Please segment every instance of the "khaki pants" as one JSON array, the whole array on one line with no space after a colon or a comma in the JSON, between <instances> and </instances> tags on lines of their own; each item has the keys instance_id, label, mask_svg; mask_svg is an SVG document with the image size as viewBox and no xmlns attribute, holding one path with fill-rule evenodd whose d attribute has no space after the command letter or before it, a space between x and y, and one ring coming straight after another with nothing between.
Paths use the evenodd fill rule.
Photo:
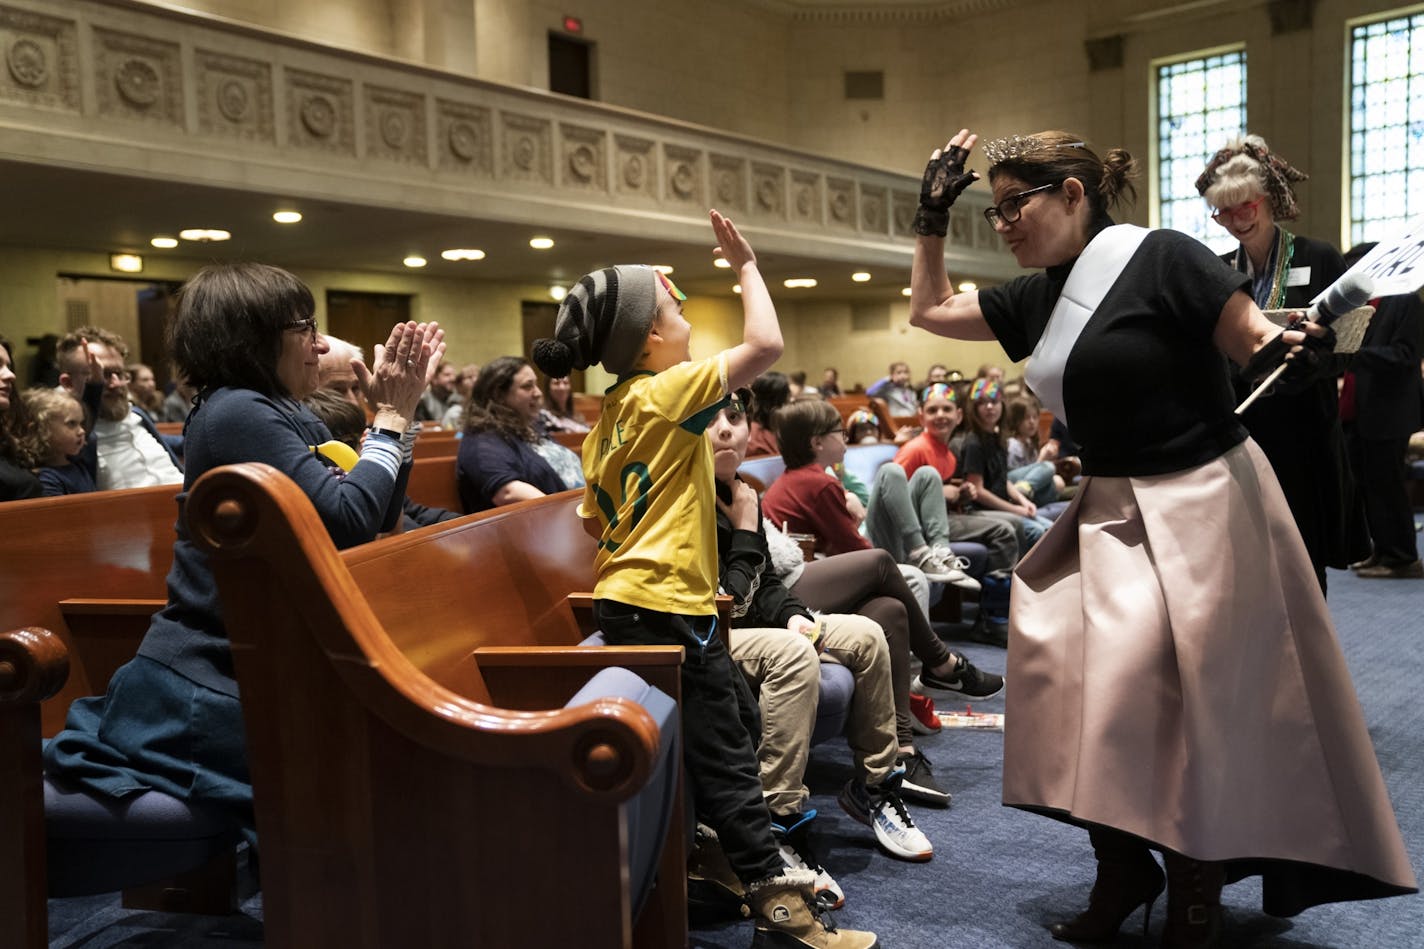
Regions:
<instances>
[{"instance_id":1,"label":"khaki pants","mask_svg":"<svg viewBox=\"0 0 1424 949\"><path fill-rule=\"evenodd\" d=\"M773 816L802 812L809 793L803 782L819 697L820 662L837 662L850 669L856 682L847 721L847 737L859 774L872 786L882 782L894 766L897 749L895 711L891 688L889 652L883 630L873 621L858 615L825 614L826 623L825 648L819 656L808 638L783 628L731 629L731 656L759 694L763 737L757 751L765 800Z\"/></svg>"}]
</instances>

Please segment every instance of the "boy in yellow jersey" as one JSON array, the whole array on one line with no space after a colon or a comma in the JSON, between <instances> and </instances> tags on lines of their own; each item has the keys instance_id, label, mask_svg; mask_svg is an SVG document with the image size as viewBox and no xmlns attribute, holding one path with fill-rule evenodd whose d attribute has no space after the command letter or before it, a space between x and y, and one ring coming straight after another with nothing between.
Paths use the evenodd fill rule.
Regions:
<instances>
[{"instance_id":1,"label":"boy in yellow jersey","mask_svg":"<svg viewBox=\"0 0 1424 949\"><path fill-rule=\"evenodd\" d=\"M872 949L877 943L873 934L834 929L813 903L814 873L784 867L764 800L754 745L760 722L746 681L730 660L718 633L715 600L718 574L713 456L704 432L732 390L747 385L781 356L782 340L776 314L750 245L715 209L709 214L722 254L740 278L745 318L743 343L703 361L689 360L690 325L681 312L684 297L665 276L646 266L615 266L584 276L561 303L554 338L536 341L532 361L553 378L599 362L618 379L605 395L599 420L584 442L582 456L587 486L579 513L588 532L599 540L596 558L595 615L608 642L619 645L674 644L683 646L682 701L685 762L697 817L714 829L757 917L753 946L765 949Z\"/></svg>"}]
</instances>

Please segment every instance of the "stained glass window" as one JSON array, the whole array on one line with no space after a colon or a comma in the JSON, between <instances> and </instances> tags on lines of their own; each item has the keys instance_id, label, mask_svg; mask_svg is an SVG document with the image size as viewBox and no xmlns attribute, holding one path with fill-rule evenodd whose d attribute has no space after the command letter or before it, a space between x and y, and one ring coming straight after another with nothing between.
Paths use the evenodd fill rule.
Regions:
<instances>
[{"instance_id":1,"label":"stained glass window","mask_svg":"<svg viewBox=\"0 0 1424 949\"><path fill-rule=\"evenodd\" d=\"M1424 13L1356 25L1351 29L1350 154L1350 245L1388 238L1409 219L1424 213Z\"/></svg>"},{"instance_id":2,"label":"stained glass window","mask_svg":"<svg viewBox=\"0 0 1424 949\"><path fill-rule=\"evenodd\" d=\"M1157 177L1158 221L1161 227L1178 230L1200 239L1219 252L1225 252L1237 244L1228 233L1211 222L1207 206L1195 189L1195 182L1212 155L1234 137L1244 134L1246 123L1246 52L1239 49L1157 66Z\"/></svg>"}]
</instances>

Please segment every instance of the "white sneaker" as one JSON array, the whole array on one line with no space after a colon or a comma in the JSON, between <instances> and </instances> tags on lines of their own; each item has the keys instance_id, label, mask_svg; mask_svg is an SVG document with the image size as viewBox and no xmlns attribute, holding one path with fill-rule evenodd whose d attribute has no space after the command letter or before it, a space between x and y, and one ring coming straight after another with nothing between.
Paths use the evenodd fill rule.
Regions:
<instances>
[{"instance_id":1,"label":"white sneaker","mask_svg":"<svg viewBox=\"0 0 1424 949\"><path fill-rule=\"evenodd\" d=\"M963 572L963 568L968 566L967 559L955 557L952 553L946 558L938 548L927 548L916 560L914 566L920 569L930 582L946 583L967 591L974 592L980 589L980 583Z\"/></svg>"},{"instance_id":2,"label":"white sneaker","mask_svg":"<svg viewBox=\"0 0 1424 949\"><path fill-rule=\"evenodd\" d=\"M978 592L981 587L980 582L964 572L970 565L970 559L955 554L950 547L942 546L936 546L932 548L946 565L959 573L963 579L958 582L950 581L957 587L972 592Z\"/></svg>"},{"instance_id":3,"label":"white sneaker","mask_svg":"<svg viewBox=\"0 0 1424 949\"><path fill-rule=\"evenodd\" d=\"M914 823L901 798L900 787L905 772L897 769L878 787L870 788L857 778L852 778L842 792L839 799L843 808L852 816L873 828L878 844L893 856L912 861L928 861L933 855L933 846Z\"/></svg>"},{"instance_id":4,"label":"white sneaker","mask_svg":"<svg viewBox=\"0 0 1424 949\"><path fill-rule=\"evenodd\" d=\"M918 861L929 860L933 855L933 846L914 823L899 793L899 774L893 774L881 787L869 789L873 803L872 812L873 826L878 843L893 855L907 860Z\"/></svg>"}]
</instances>

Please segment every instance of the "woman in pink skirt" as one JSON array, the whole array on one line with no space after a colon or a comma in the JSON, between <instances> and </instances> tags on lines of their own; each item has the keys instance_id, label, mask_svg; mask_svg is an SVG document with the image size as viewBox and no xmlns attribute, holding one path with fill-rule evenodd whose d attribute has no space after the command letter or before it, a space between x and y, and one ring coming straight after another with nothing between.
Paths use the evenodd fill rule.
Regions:
<instances>
[{"instance_id":1,"label":"woman in pink skirt","mask_svg":"<svg viewBox=\"0 0 1424 949\"><path fill-rule=\"evenodd\" d=\"M1119 148L1100 158L1084 142L1059 131L1013 137L986 146L994 204L984 212L1023 268L1046 269L987 290L955 293L944 271L944 242L951 203L978 175L964 166L977 137L962 129L928 163L917 217L910 323L947 337L999 341L1012 360L1030 359L1025 380L1079 442L1086 478L1072 504L1015 571L1011 608L1003 802L1087 827L1099 868L1086 911L1050 928L1055 938L1077 942L1109 942L1132 911L1169 891L1164 946L1212 946L1220 941L1222 883L1261 874L1266 913L1289 916L1318 903L1412 893L1418 889L1320 588L1272 470L1236 418L1224 355L1252 370L1290 347L1296 360L1325 345L1323 327L1276 336L1246 291L1249 282L1185 234L1114 224L1108 212L1130 188L1135 161ZM1151 851L1163 853L1165 878Z\"/></svg>"}]
</instances>

